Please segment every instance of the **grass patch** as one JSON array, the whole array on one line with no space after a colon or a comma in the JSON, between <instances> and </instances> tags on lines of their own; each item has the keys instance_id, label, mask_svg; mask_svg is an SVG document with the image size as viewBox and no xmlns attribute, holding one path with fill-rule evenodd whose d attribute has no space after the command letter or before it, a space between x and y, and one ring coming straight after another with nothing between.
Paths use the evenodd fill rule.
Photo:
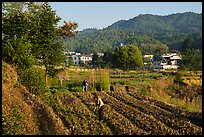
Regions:
<instances>
[{"instance_id":1,"label":"grass patch","mask_svg":"<svg viewBox=\"0 0 204 137\"><path fill-rule=\"evenodd\" d=\"M3 116L2 121L2 135L20 135L28 133L26 132L26 128L24 126L23 122L25 115L21 110L17 105L15 105L8 116Z\"/></svg>"}]
</instances>

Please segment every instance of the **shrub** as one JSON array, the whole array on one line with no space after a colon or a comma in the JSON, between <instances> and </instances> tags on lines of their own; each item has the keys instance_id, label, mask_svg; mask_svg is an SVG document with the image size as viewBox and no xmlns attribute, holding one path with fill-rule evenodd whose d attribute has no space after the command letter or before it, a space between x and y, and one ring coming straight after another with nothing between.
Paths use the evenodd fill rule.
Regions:
<instances>
[{"instance_id":1,"label":"shrub","mask_svg":"<svg viewBox=\"0 0 204 137\"><path fill-rule=\"evenodd\" d=\"M82 82L80 81L70 81L65 84L66 86L67 88L68 86L68 90L71 91L78 92L82 92Z\"/></svg>"},{"instance_id":2,"label":"shrub","mask_svg":"<svg viewBox=\"0 0 204 137\"><path fill-rule=\"evenodd\" d=\"M60 87L60 83L59 79L55 78L51 78L53 79L49 80L49 86L52 87L59 88Z\"/></svg>"},{"instance_id":3,"label":"shrub","mask_svg":"<svg viewBox=\"0 0 204 137\"><path fill-rule=\"evenodd\" d=\"M82 92L82 87L72 87L72 88L68 90L72 91L77 92Z\"/></svg>"},{"instance_id":4,"label":"shrub","mask_svg":"<svg viewBox=\"0 0 204 137\"><path fill-rule=\"evenodd\" d=\"M186 85L183 81L183 79L179 76L177 75L174 80L174 83L176 83L180 85Z\"/></svg>"},{"instance_id":5,"label":"shrub","mask_svg":"<svg viewBox=\"0 0 204 137\"><path fill-rule=\"evenodd\" d=\"M170 84L172 85L169 85L165 88L168 90L173 90L177 91L181 90L181 87L175 84Z\"/></svg>"},{"instance_id":6,"label":"shrub","mask_svg":"<svg viewBox=\"0 0 204 137\"><path fill-rule=\"evenodd\" d=\"M66 83L66 87L67 85L68 89L71 89L73 87L81 87L82 86L82 82L80 81L70 81Z\"/></svg>"},{"instance_id":7,"label":"shrub","mask_svg":"<svg viewBox=\"0 0 204 137\"><path fill-rule=\"evenodd\" d=\"M145 88L143 87L139 90L141 90L141 94L142 94L146 96L150 96L150 92Z\"/></svg>"},{"instance_id":8,"label":"shrub","mask_svg":"<svg viewBox=\"0 0 204 137\"><path fill-rule=\"evenodd\" d=\"M46 91L44 76L43 72L42 74L43 71L41 71L37 69L36 69L33 67L31 67L31 68L23 70L21 70L19 76L20 74L20 82L28 88L31 93L36 94L40 94Z\"/></svg>"},{"instance_id":9,"label":"shrub","mask_svg":"<svg viewBox=\"0 0 204 137\"><path fill-rule=\"evenodd\" d=\"M110 86L109 75L109 70L107 69L103 69L102 71L101 69L100 76L100 83L99 84L100 86L96 88L100 88L100 90L102 90L106 91L110 90Z\"/></svg>"}]
</instances>

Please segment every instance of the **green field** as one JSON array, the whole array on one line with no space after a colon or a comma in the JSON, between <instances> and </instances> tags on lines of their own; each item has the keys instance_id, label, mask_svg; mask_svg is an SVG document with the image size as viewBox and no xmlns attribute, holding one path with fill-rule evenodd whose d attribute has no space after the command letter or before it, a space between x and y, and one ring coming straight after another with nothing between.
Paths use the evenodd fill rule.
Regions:
<instances>
[{"instance_id":1,"label":"green field","mask_svg":"<svg viewBox=\"0 0 204 137\"><path fill-rule=\"evenodd\" d=\"M187 72L159 71L148 71L138 70L126 71L115 69L116 70L104 69L86 69L76 67L72 67L67 70L69 78L69 80L64 82L64 86L69 87L71 84L72 88L69 90L78 91L82 91L81 87L81 83L84 79L88 80L89 84L89 91L94 91L101 90L96 87L100 86L101 82L107 83L108 89L111 85L115 90L121 91L125 91L127 87L130 90L134 90L141 94L145 95L164 102L174 105L178 107L183 108L189 111L197 112L201 112L202 108L202 77L201 79L202 74L201 72L191 73Z\"/></svg>"}]
</instances>

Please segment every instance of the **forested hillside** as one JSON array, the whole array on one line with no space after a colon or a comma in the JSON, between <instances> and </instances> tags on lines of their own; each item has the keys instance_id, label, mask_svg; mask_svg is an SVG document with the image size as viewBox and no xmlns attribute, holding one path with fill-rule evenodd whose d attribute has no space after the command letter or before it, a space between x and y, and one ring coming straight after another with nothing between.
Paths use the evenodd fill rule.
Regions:
<instances>
[{"instance_id":1,"label":"forested hillside","mask_svg":"<svg viewBox=\"0 0 204 137\"><path fill-rule=\"evenodd\" d=\"M189 37L192 38L196 48L202 49L202 14L198 14L190 12L182 13L173 14L166 16L161 16L148 14L140 15L131 19L127 20L122 20L114 23L106 28L100 30L94 29L87 29L80 32L77 37L71 38L67 38L65 41L67 50L79 52L84 53L103 52L111 49L116 46L120 46L121 43L125 44L134 44L138 45L141 50L143 54L153 54L158 47L163 49L162 51L164 52L168 50L176 50L181 51L182 49L181 45L185 39ZM148 52L144 49L150 49L154 49Z\"/></svg>"}]
</instances>

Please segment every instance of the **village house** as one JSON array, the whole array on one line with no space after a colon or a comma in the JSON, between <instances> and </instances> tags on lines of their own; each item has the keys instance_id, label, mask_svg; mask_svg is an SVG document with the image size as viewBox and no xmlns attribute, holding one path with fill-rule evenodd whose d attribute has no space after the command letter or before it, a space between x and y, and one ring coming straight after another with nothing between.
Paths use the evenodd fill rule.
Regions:
<instances>
[{"instance_id":1,"label":"village house","mask_svg":"<svg viewBox=\"0 0 204 137\"><path fill-rule=\"evenodd\" d=\"M85 55L81 55L81 53L73 52L64 52L67 57L65 61L67 65L69 63L69 59L72 58L75 65L80 65L80 63L89 64L92 60L92 56Z\"/></svg>"},{"instance_id":2,"label":"village house","mask_svg":"<svg viewBox=\"0 0 204 137\"><path fill-rule=\"evenodd\" d=\"M160 56L156 59L153 59L153 60L152 64L153 63L151 67L155 69L177 69L179 67L181 59L181 56L176 53L168 53L170 54L165 54Z\"/></svg>"},{"instance_id":3,"label":"village house","mask_svg":"<svg viewBox=\"0 0 204 137\"><path fill-rule=\"evenodd\" d=\"M79 60L85 64L87 64L91 63L92 59L92 56L82 56L79 58L81 59Z\"/></svg>"},{"instance_id":4,"label":"village house","mask_svg":"<svg viewBox=\"0 0 204 137\"><path fill-rule=\"evenodd\" d=\"M153 55L145 55L142 57L146 60L144 61L149 61L149 63L145 62L144 63L144 68L161 69L177 69L179 66L181 60L181 56L176 53L168 53L170 54L166 54L159 56L158 56L155 58L153 58ZM151 66L150 64L151 61Z\"/></svg>"}]
</instances>

